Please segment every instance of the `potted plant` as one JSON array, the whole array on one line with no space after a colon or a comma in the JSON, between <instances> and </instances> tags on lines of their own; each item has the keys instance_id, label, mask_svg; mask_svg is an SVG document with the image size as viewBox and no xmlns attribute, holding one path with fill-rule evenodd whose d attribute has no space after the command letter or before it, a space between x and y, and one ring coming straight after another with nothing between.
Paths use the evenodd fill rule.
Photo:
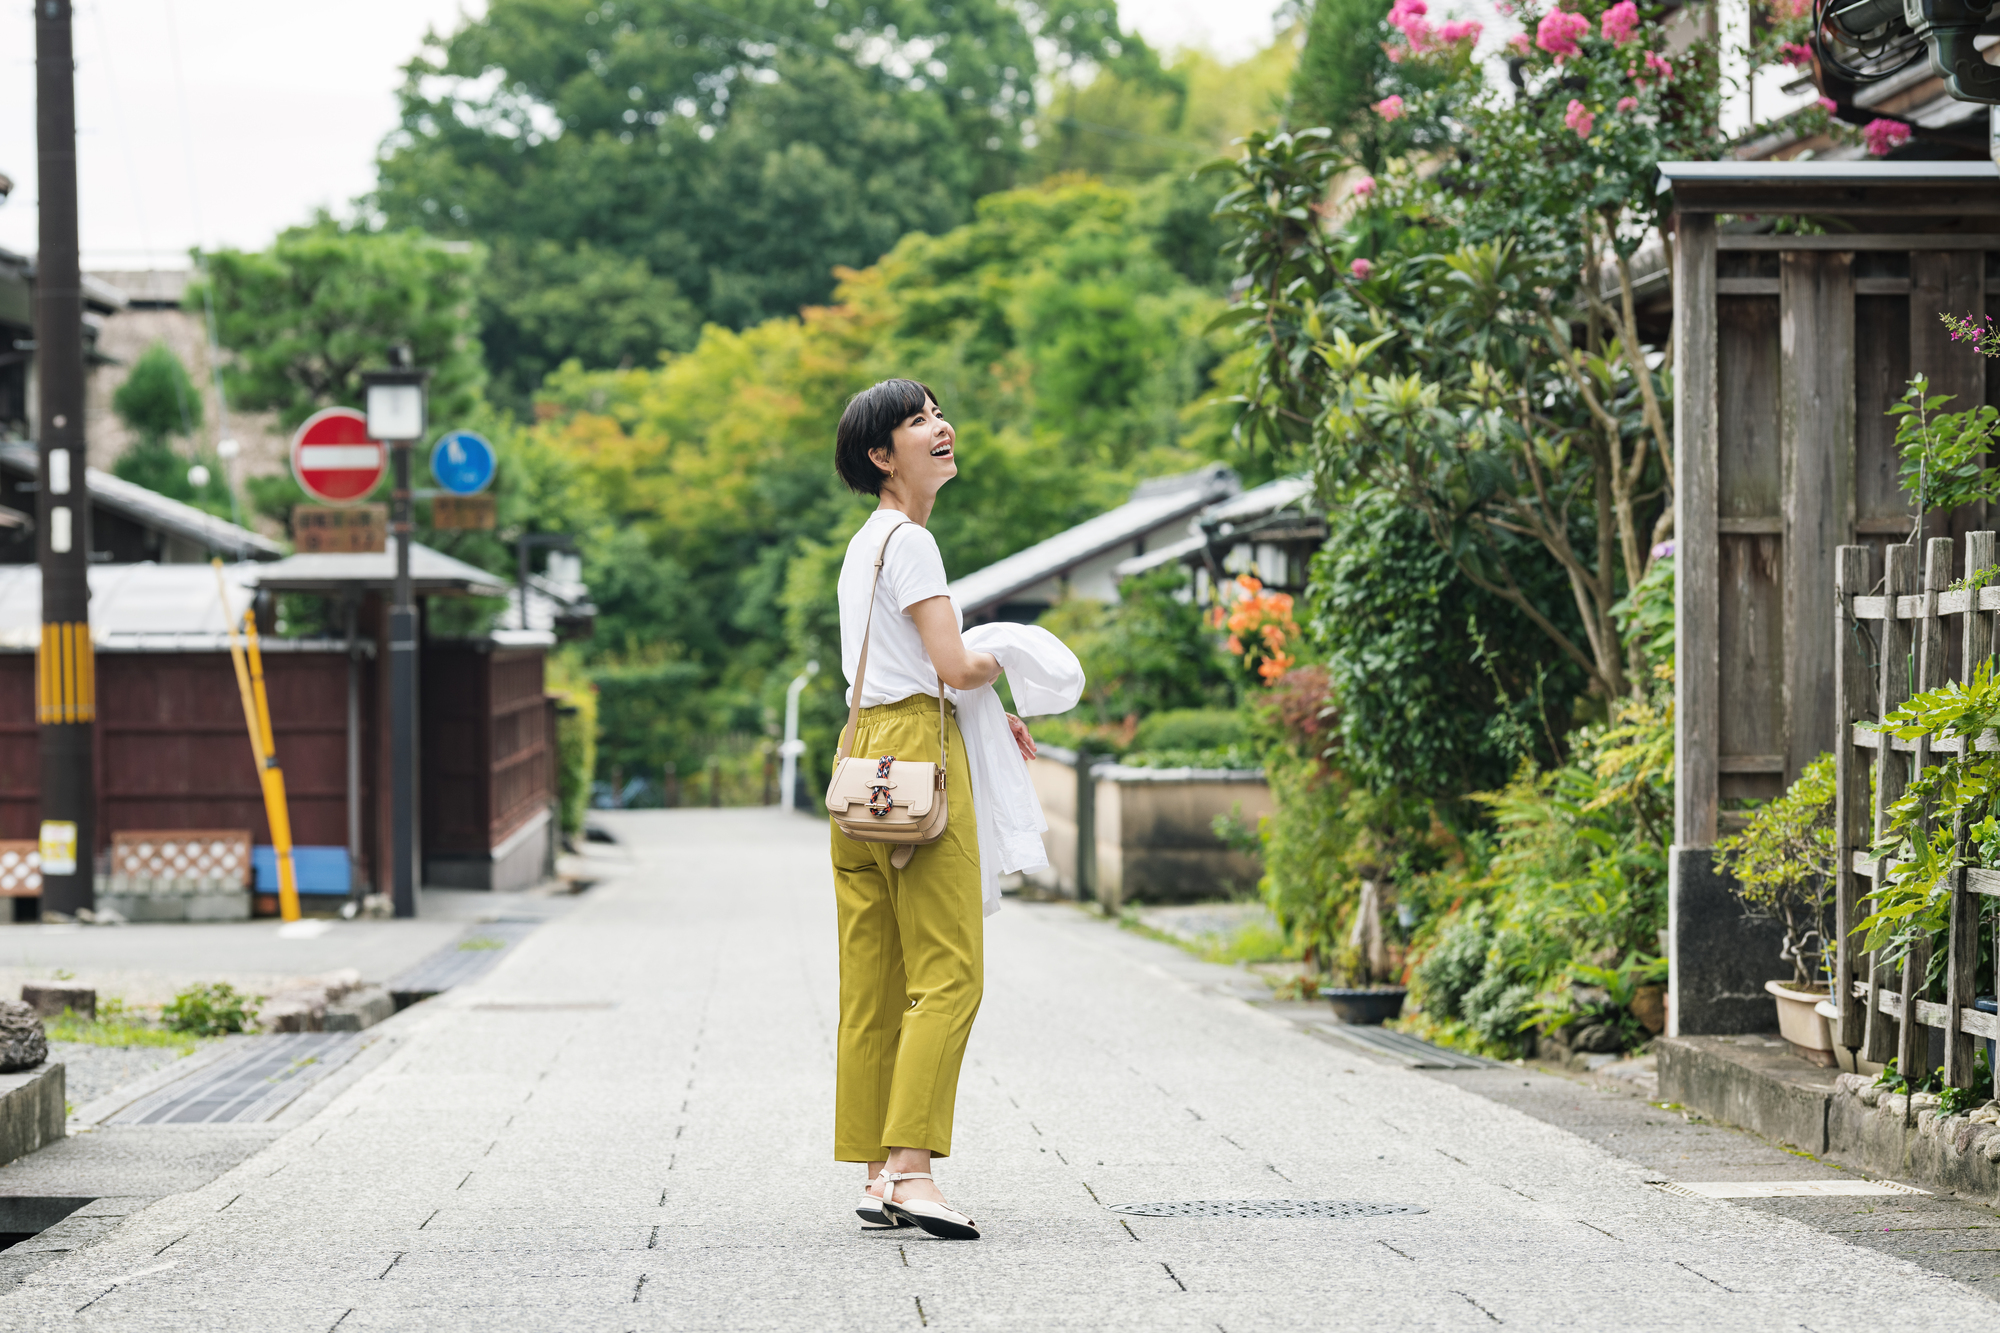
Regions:
<instances>
[{"instance_id":1,"label":"potted plant","mask_svg":"<svg viewBox=\"0 0 2000 1333\"><path fill-rule=\"evenodd\" d=\"M1819 1066L1832 1068L1837 1064L1829 1021L1815 1006L1829 997L1826 960L1830 946L1829 919L1837 864L1834 824L1835 768L1832 754L1824 754L1805 768L1796 782L1781 796L1754 811L1742 832L1717 840L1717 865L1735 878L1731 888L1749 917L1779 921L1785 931L1779 957L1791 964L1791 976L1764 983L1776 1001L1779 1032L1795 1052Z\"/></svg>"}]
</instances>

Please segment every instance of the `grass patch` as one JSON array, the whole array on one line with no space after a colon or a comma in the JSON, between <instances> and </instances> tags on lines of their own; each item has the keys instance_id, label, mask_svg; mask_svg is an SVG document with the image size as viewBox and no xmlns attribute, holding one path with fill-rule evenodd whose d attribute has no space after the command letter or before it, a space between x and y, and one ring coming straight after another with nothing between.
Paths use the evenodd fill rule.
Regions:
<instances>
[{"instance_id":1,"label":"grass patch","mask_svg":"<svg viewBox=\"0 0 2000 1333\"><path fill-rule=\"evenodd\" d=\"M1118 917L1121 927L1145 937L1173 945L1208 962L1226 964L1286 961L1295 957L1282 930L1272 923L1254 920L1227 934L1206 934L1191 940L1146 926L1138 917L1135 909L1128 908Z\"/></svg>"},{"instance_id":2,"label":"grass patch","mask_svg":"<svg viewBox=\"0 0 2000 1333\"><path fill-rule=\"evenodd\" d=\"M174 1049L185 1055L195 1050L199 1042L194 1036L157 1027L134 1015L118 1012L107 1013L96 1020L86 1020L66 1009L59 1017L43 1020L48 1040L81 1043L111 1047L152 1047Z\"/></svg>"}]
</instances>

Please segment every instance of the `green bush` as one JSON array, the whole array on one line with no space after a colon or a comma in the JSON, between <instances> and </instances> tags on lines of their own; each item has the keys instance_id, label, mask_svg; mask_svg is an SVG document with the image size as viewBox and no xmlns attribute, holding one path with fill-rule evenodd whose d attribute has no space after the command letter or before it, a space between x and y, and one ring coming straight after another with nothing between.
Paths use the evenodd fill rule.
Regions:
<instances>
[{"instance_id":1,"label":"green bush","mask_svg":"<svg viewBox=\"0 0 2000 1333\"><path fill-rule=\"evenodd\" d=\"M194 984L182 989L162 1009L162 1019L169 1030L195 1036L216 1036L253 1030L261 997L242 994L228 983Z\"/></svg>"},{"instance_id":2,"label":"green bush","mask_svg":"<svg viewBox=\"0 0 2000 1333\"><path fill-rule=\"evenodd\" d=\"M1210 751L1245 745L1249 740L1249 729L1241 712L1234 710L1208 709L1172 709L1148 715L1139 724L1133 738L1133 748L1145 751Z\"/></svg>"},{"instance_id":3,"label":"green bush","mask_svg":"<svg viewBox=\"0 0 2000 1333\"><path fill-rule=\"evenodd\" d=\"M1452 921L1440 931L1437 941L1414 973L1424 1011L1440 1019L1459 1019L1468 1017L1463 1003L1485 974L1490 943L1486 915L1481 904L1473 904L1462 917Z\"/></svg>"}]
</instances>

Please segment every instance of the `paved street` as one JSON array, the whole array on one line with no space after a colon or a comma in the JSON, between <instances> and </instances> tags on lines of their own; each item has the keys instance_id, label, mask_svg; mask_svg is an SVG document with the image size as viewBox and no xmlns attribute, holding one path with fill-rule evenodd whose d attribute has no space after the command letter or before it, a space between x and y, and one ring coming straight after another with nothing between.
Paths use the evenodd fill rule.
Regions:
<instances>
[{"instance_id":1,"label":"paved street","mask_svg":"<svg viewBox=\"0 0 2000 1333\"><path fill-rule=\"evenodd\" d=\"M850 1209L859 1169L829 1162L836 977L824 828L779 812L702 810L614 816L634 867L537 931L488 977L400 1015L359 1076L265 1149L200 1189L162 1199L0 1299L0 1327L204 1330L1071 1329L1197 1330L1554 1328L1872 1330L1913 1311L1927 1323L1991 1327L1995 1305L1961 1285L1767 1210L1671 1196L1646 1183L1661 1174L1454 1082L1366 1061L1214 988L1197 985L1172 952L1061 906L1011 903L988 922L988 991L961 1087L957 1156L939 1166L944 1189L987 1230L978 1244L860 1232ZM1426 1212L1347 1218L1149 1218L1109 1212L1106 1204L1276 1198L1411 1205Z\"/></svg>"}]
</instances>

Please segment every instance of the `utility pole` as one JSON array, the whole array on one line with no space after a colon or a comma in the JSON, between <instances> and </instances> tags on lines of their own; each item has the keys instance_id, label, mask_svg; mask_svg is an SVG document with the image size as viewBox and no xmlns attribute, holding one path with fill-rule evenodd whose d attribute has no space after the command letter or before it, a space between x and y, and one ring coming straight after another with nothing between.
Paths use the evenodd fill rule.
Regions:
<instances>
[{"instance_id":1,"label":"utility pole","mask_svg":"<svg viewBox=\"0 0 2000 1333\"><path fill-rule=\"evenodd\" d=\"M88 624L90 516L85 470L83 316L78 240L78 210L71 0L35 0L39 187L39 246L34 287L36 360L39 387L37 529L42 624L37 663L37 718L39 726L42 904L47 909L71 914L94 906L95 798L93 755L95 700L94 652Z\"/></svg>"}]
</instances>

